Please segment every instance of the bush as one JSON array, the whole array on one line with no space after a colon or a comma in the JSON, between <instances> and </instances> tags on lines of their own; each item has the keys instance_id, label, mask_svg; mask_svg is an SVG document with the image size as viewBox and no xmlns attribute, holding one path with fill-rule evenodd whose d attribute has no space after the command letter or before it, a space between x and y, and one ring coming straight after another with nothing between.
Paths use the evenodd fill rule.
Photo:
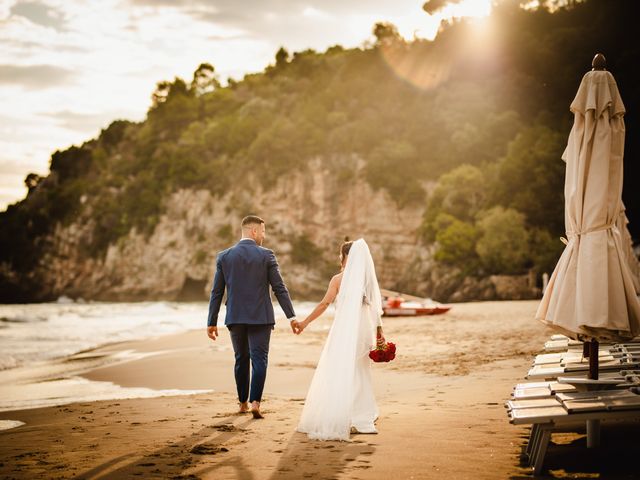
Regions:
<instances>
[{"instance_id":1,"label":"bush","mask_svg":"<svg viewBox=\"0 0 640 480\"><path fill-rule=\"evenodd\" d=\"M443 213L462 221L472 223L475 219L476 214L485 203L486 196L486 182L482 171L477 167L469 165L462 165L441 176L428 202L421 229L425 241L430 242L435 240L438 229L436 219Z\"/></svg>"},{"instance_id":2,"label":"bush","mask_svg":"<svg viewBox=\"0 0 640 480\"><path fill-rule=\"evenodd\" d=\"M471 273L476 268L478 261L478 257L476 253L476 243L478 236L478 232L474 225L470 223L461 221L447 214L441 214L438 218L438 223L440 227L437 232L436 237L437 248L435 254L435 260L461 268L464 273Z\"/></svg>"},{"instance_id":3,"label":"bush","mask_svg":"<svg viewBox=\"0 0 640 480\"><path fill-rule=\"evenodd\" d=\"M515 274L522 273L529 258L529 233L526 228L523 214L512 209L507 209L497 206L479 214L477 223L480 234L476 247L476 251L483 266L488 273Z\"/></svg>"},{"instance_id":4,"label":"bush","mask_svg":"<svg viewBox=\"0 0 640 480\"><path fill-rule=\"evenodd\" d=\"M409 143L405 141L393 141L387 140L372 151L365 170L367 180L376 189L385 188L400 207L413 203L424 202L425 193L420 184L416 170L417 158L416 149Z\"/></svg>"},{"instance_id":5,"label":"bush","mask_svg":"<svg viewBox=\"0 0 640 480\"><path fill-rule=\"evenodd\" d=\"M530 249L533 266L536 272L541 274L545 272L551 274L555 267L560 256L564 250L564 246L559 237L554 237L546 229L534 228L530 233Z\"/></svg>"},{"instance_id":6,"label":"bush","mask_svg":"<svg viewBox=\"0 0 640 480\"><path fill-rule=\"evenodd\" d=\"M509 146L508 153L499 163L497 181L493 189L495 201L503 206L515 209L523 213L529 226L547 229L559 236L564 232L564 184L565 164L560 158L566 142L566 136L543 126L535 126L523 130Z\"/></svg>"}]
</instances>

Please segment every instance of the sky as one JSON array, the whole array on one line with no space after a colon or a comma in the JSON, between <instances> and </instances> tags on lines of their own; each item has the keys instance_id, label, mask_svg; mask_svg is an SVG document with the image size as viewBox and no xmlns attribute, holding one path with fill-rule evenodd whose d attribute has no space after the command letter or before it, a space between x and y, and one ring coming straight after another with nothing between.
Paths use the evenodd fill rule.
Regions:
<instances>
[{"instance_id":1,"label":"sky","mask_svg":"<svg viewBox=\"0 0 640 480\"><path fill-rule=\"evenodd\" d=\"M424 0L52 0L0 0L0 168L0 211L26 195L25 176L31 172L43 175L48 172L51 153L82 143L98 135L100 130L116 119L143 120L150 103L150 97L157 82L178 77L190 80L195 69L203 62L212 63L224 85L228 77L241 79L245 73L258 72L274 61L275 52L283 45L290 53L310 48L322 51L333 45L355 47L372 40L372 26L379 21L393 22L405 38L435 38L441 19L464 15L481 16L489 13L491 0L437 0L445 7L429 15L422 9Z\"/></svg>"}]
</instances>

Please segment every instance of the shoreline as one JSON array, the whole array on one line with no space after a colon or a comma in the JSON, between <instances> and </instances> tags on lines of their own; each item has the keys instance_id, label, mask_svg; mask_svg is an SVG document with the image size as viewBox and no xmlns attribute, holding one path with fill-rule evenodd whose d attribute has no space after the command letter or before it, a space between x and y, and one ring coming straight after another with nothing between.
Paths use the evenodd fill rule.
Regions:
<instances>
[{"instance_id":1,"label":"shoreline","mask_svg":"<svg viewBox=\"0 0 640 480\"><path fill-rule=\"evenodd\" d=\"M196 330L189 330L185 332L159 335L139 340L128 340L109 342L98 347L84 349L73 354L0 371L0 412L22 411L36 408L57 407L70 404L104 400L116 400L136 398L150 398L164 396L186 395L208 392L208 388L194 389L182 389L169 386L165 388L154 388L143 385L128 386L120 384L118 378L100 379L91 379L91 372L107 367L122 365L126 370L128 363L134 363L145 358L166 354L169 350L148 351L143 346L162 339L170 343Z\"/></svg>"},{"instance_id":2,"label":"shoreline","mask_svg":"<svg viewBox=\"0 0 640 480\"><path fill-rule=\"evenodd\" d=\"M202 329L187 329L178 333L163 333L136 339L110 341L95 347L85 348L72 354L0 371L0 391L5 402L0 402L0 411L10 411L105 399L118 399L167 395L165 389L179 395L178 389L186 392L215 390L234 391L233 377L228 374L232 370L230 341L211 342ZM329 311L319 319L300 337L294 336L283 322L277 322L274 335L284 339L287 351L282 355L272 348L270 359L270 373L279 365L294 373L294 383L302 382L308 385L311 376L301 374L299 369L313 369L333 316ZM438 373L446 376L464 374L477 363L487 362L484 358L464 351L454 356L453 363L447 361L451 356L450 338L443 338L440 345L409 345L415 341L408 335L407 347L403 350L404 364L397 368L398 362L392 362L387 368L399 371L409 368L416 368L426 373ZM429 324L434 336L455 334L456 310L461 311L465 329L470 327L465 310L500 309L503 302L476 302L465 304L457 304L452 312L444 315L425 317L393 317L382 320L391 332L399 326L411 334ZM204 363L218 364L217 352L230 352L221 358L226 365L217 376L227 381L210 383L200 372L171 367L191 360L192 355L201 355ZM316 354L304 356L304 361L294 361L292 349L312 344L317 348ZM289 393L283 382L276 375L273 386L276 392ZM428 347L430 356L415 355L416 347ZM166 359L162 363L164 370L155 368L156 355ZM528 308L532 301L506 302ZM228 335L222 324L221 335ZM497 358L510 358L499 353ZM18 403L21 397L26 401L22 404ZM28 396L20 394L28 390ZM476 322L482 321L481 314Z\"/></svg>"}]
</instances>

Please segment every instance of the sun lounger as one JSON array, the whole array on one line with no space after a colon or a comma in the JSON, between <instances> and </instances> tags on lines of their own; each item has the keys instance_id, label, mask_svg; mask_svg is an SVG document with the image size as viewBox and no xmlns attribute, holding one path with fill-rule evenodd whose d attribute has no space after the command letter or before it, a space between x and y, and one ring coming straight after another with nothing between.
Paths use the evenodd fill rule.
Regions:
<instances>
[{"instance_id":1,"label":"sun lounger","mask_svg":"<svg viewBox=\"0 0 640 480\"><path fill-rule=\"evenodd\" d=\"M571 363L564 365L559 364L541 365L535 365L529 371L526 378L531 380L538 379L553 379L566 374L572 374L582 372L586 372L590 369L588 361L577 363ZM625 369L631 369L640 368L640 363L639 359L630 359L624 357L604 362L600 362L598 370L602 373L615 372Z\"/></svg>"},{"instance_id":2,"label":"sun lounger","mask_svg":"<svg viewBox=\"0 0 640 480\"><path fill-rule=\"evenodd\" d=\"M587 392L557 393L554 398L540 399L536 402L530 400L512 401L508 408L508 413L512 424L520 425L527 424L532 425L530 436L525 450L525 454L536 475L541 473L546 453L552 432L571 430L587 421L594 421L621 419L633 419L640 418L640 395L635 394L628 390L601 392Z\"/></svg>"},{"instance_id":3,"label":"sun lounger","mask_svg":"<svg viewBox=\"0 0 640 480\"><path fill-rule=\"evenodd\" d=\"M559 401L577 399L619 396L628 395L629 391L628 388L622 388L607 390L581 392L576 389L571 384L562 384L555 382L548 382L546 386L542 385L531 388L515 388L511 399L504 404L508 409L517 408L532 408L540 406L553 406L553 402L547 402L548 399Z\"/></svg>"},{"instance_id":4,"label":"sun lounger","mask_svg":"<svg viewBox=\"0 0 640 480\"><path fill-rule=\"evenodd\" d=\"M557 364L564 365L570 363L581 363L579 362L589 361L583 357L581 352L560 352L562 353L543 354L537 355L534 360L533 365L548 365ZM628 355L625 353L617 350L612 353L608 351L602 350L599 353L599 360L602 362L615 360L613 359L618 358Z\"/></svg>"},{"instance_id":5,"label":"sun lounger","mask_svg":"<svg viewBox=\"0 0 640 480\"><path fill-rule=\"evenodd\" d=\"M533 381L517 384L514 388L510 400L505 403L511 423L517 425L531 425L531 433L524 452L536 475L541 472L552 431L570 431L587 423L587 429L596 428L600 421L613 420L640 419L640 338L630 342L615 344L600 344L599 357L599 376L598 380L588 379L589 359L583 357L583 343L561 335L553 335L545 344L545 352L537 356L526 378Z\"/></svg>"},{"instance_id":6,"label":"sun lounger","mask_svg":"<svg viewBox=\"0 0 640 480\"><path fill-rule=\"evenodd\" d=\"M574 391L576 390L573 386L560 384L556 381L549 381L545 382L535 382L519 384L515 387L511 395L513 400L519 400L541 398L551 397L552 396L559 392Z\"/></svg>"},{"instance_id":7,"label":"sun lounger","mask_svg":"<svg viewBox=\"0 0 640 480\"><path fill-rule=\"evenodd\" d=\"M577 351L582 349L583 342L575 340L559 335L552 335L549 340L545 342L544 349L546 353L563 352L569 350L575 350ZM632 349L640 347L640 338L636 338L636 339L616 345L625 345ZM605 343L600 343L600 348L607 348L613 345Z\"/></svg>"},{"instance_id":8,"label":"sun lounger","mask_svg":"<svg viewBox=\"0 0 640 480\"><path fill-rule=\"evenodd\" d=\"M556 340L569 340L569 337L566 336L561 334L552 334L550 337L551 342L552 341Z\"/></svg>"},{"instance_id":9,"label":"sun lounger","mask_svg":"<svg viewBox=\"0 0 640 480\"><path fill-rule=\"evenodd\" d=\"M560 402L560 403L568 401L590 399L608 398L625 397L629 396L629 392L628 389L620 389L618 390L610 390L594 392L593 391L585 392L576 391L566 392L560 392L555 395L556 400Z\"/></svg>"},{"instance_id":10,"label":"sun lounger","mask_svg":"<svg viewBox=\"0 0 640 480\"><path fill-rule=\"evenodd\" d=\"M558 406L560 405L558 401L555 396L551 395L551 396L536 398L528 399L510 400L506 402L505 406L507 409L509 411L517 409L525 409L542 408Z\"/></svg>"},{"instance_id":11,"label":"sun lounger","mask_svg":"<svg viewBox=\"0 0 640 480\"><path fill-rule=\"evenodd\" d=\"M623 376L626 382L631 383L635 385L640 385L640 370L624 370L620 372L621 376Z\"/></svg>"},{"instance_id":12,"label":"sun lounger","mask_svg":"<svg viewBox=\"0 0 640 480\"><path fill-rule=\"evenodd\" d=\"M587 398L562 401L562 403L568 413L592 412L605 411L636 410L640 410L640 396L626 390L630 394L626 396L610 397Z\"/></svg>"},{"instance_id":13,"label":"sun lounger","mask_svg":"<svg viewBox=\"0 0 640 480\"><path fill-rule=\"evenodd\" d=\"M564 353L562 356L555 358L541 357L539 356L534 359L532 366L565 366L575 364L588 364L588 358L581 357L581 355L573 355ZM606 353L601 353L599 357L599 362L602 363L611 362L625 358L634 361L636 357L620 352L615 352L614 354Z\"/></svg>"},{"instance_id":14,"label":"sun lounger","mask_svg":"<svg viewBox=\"0 0 640 480\"><path fill-rule=\"evenodd\" d=\"M546 342L544 346L544 350L549 353L566 351L569 347L573 346L577 346L582 347L582 342L572 340L568 339L562 340L551 340Z\"/></svg>"}]
</instances>

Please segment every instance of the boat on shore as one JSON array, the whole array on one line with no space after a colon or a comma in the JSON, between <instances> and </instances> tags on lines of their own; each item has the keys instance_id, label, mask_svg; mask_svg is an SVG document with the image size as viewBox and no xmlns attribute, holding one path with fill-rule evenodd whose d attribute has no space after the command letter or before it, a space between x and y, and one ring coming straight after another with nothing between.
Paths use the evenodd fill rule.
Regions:
<instances>
[{"instance_id":1,"label":"boat on shore","mask_svg":"<svg viewBox=\"0 0 640 480\"><path fill-rule=\"evenodd\" d=\"M423 298L399 292L386 289L380 289L382 295L383 303L382 307L383 311L383 316L391 317L404 316L422 316L443 314L449 311L453 307L450 305L442 304L429 298Z\"/></svg>"}]
</instances>

